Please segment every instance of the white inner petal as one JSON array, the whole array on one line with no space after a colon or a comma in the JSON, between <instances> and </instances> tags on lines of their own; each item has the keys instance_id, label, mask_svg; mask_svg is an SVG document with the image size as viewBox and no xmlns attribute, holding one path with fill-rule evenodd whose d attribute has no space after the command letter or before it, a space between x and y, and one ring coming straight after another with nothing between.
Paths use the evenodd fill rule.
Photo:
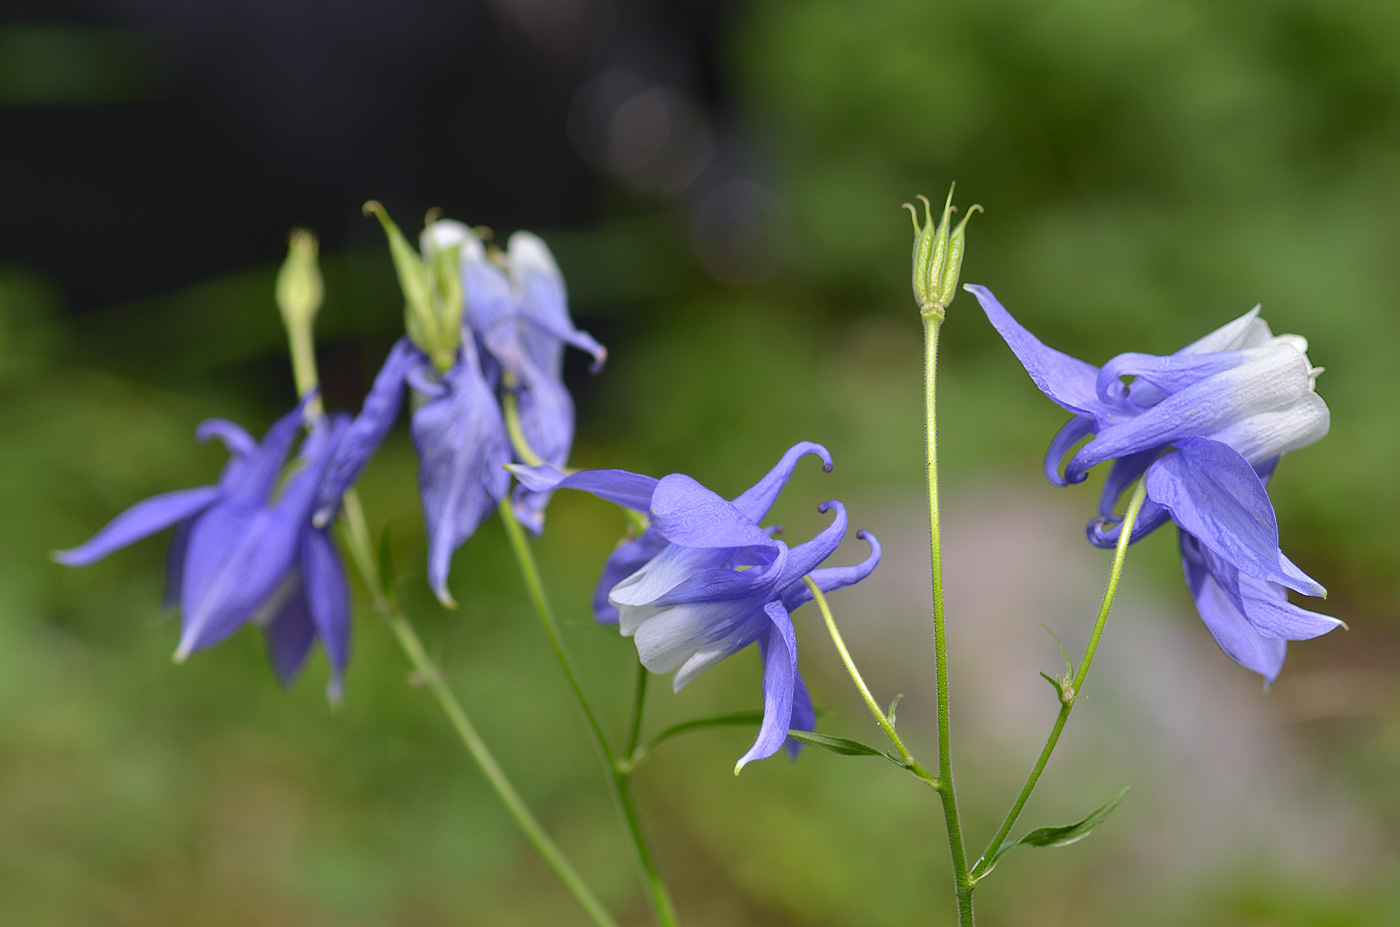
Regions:
<instances>
[{"instance_id":1,"label":"white inner petal","mask_svg":"<svg viewBox=\"0 0 1400 927\"><path fill-rule=\"evenodd\" d=\"M615 586L609 595L609 600L616 606L630 605L637 606L645 605L668 593L683 581L698 571L720 566L729 553L728 549L703 550L670 545L657 556Z\"/></svg>"},{"instance_id":2,"label":"white inner petal","mask_svg":"<svg viewBox=\"0 0 1400 927\"><path fill-rule=\"evenodd\" d=\"M1267 324L1257 318L1260 307L1255 308L1229 323L1181 349L1178 354L1193 355L1219 352L1257 346L1268 340L1269 332ZM1255 341L1261 329L1264 335L1263 340Z\"/></svg>"},{"instance_id":3,"label":"white inner petal","mask_svg":"<svg viewBox=\"0 0 1400 927\"><path fill-rule=\"evenodd\" d=\"M1227 444L1236 450L1252 465L1257 465L1284 453L1310 445L1325 436L1330 426L1330 414L1325 402L1315 392L1307 392L1292 404L1252 415L1232 423L1209 437Z\"/></svg>"}]
</instances>

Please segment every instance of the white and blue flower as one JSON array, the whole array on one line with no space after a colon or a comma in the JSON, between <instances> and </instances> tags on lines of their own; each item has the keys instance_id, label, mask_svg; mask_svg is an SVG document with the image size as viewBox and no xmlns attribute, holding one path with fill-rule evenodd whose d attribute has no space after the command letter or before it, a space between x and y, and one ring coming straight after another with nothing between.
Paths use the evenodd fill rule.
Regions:
<instances>
[{"instance_id":1,"label":"white and blue flower","mask_svg":"<svg viewBox=\"0 0 1400 927\"><path fill-rule=\"evenodd\" d=\"M1129 540L1135 541L1170 520L1179 526L1186 581L1204 622L1228 657L1272 681L1282 668L1287 641L1313 638L1342 625L1339 620L1289 604L1285 589L1322 597L1326 590L1281 554L1276 517L1265 487L1282 454L1315 443L1329 430L1329 410L1313 388L1321 370L1309 364L1306 340L1296 335L1273 335L1257 308L1171 355L1121 354L1099 368L1050 348L1021 326L985 287L968 285L990 320L1043 393L1074 416L1053 439L1044 461L1046 477L1061 486L1083 481L1092 467L1112 460L1096 518L1088 524L1088 539L1099 547L1116 545L1123 520L1114 513L1123 492L1140 478L1146 478L1147 497Z\"/></svg>"},{"instance_id":2,"label":"white and blue flower","mask_svg":"<svg viewBox=\"0 0 1400 927\"><path fill-rule=\"evenodd\" d=\"M730 502L681 473L657 479L621 470L582 471L566 476L553 467L513 468L523 485L534 492L573 487L650 516L650 524L641 536L619 547L606 563L594 602L597 619L618 625L622 634L633 638L642 664L653 673L674 672L673 687L677 691L705 670L751 644L758 643L763 663L764 718L756 740L737 766L775 754L785 742L794 757L801 746L786 735L790 729L813 730L816 714L797 666L796 637L789 613L813 598L802 578L809 575L824 592L850 585L870 574L879 561L880 549L874 536L860 532L872 549L868 559L851 567L818 568L842 541L848 523L843 505L832 500L819 509L835 513L832 523L812 540L791 548L760 525L801 457L815 453L830 470L831 458L823 446L803 442L790 449L774 469L747 491Z\"/></svg>"}]
</instances>

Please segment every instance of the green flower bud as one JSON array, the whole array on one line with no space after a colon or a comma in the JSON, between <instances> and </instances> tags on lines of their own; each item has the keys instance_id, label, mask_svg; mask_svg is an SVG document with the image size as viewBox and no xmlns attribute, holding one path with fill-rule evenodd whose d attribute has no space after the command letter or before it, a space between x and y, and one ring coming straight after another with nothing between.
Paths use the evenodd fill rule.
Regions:
<instances>
[{"instance_id":1,"label":"green flower bud","mask_svg":"<svg viewBox=\"0 0 1400 927\"><path fill-rule=\"evenodd\" d=\"M930 201L921 195L917 197L925 205L925 220L921 227L918 221L917 212L911 204L904 204L910 211L913 218L915 237L912 260L913 268L913 292L922 315L941 318L956 294L965 243L965 227L972 214L983 210L980 205L973 205L959 224L950 230L951 216L955 209L952 205L953 187L951 186L938 226L933 225Z\"/></svg>"},{"instance_id":2,"label":"green flower bud","mask_svg":"<svg viewBox=\"0 0 1400 927\"><path fill-rule=\"evenodd\" d=\"M424 256L420 256L378 201L368 201L364 207L365 215L375 215L385 231L394 265L405 299L405 329L411 340L444 372L451 366L461 342L461 323L463 299L459 268L461 247L427 247L432 238L429 233L424 236ZM430 217L428 228L430 232L436 224Z\"/></svg>"},{"instance_id":3,"label":"green flower bud","mask_svg":"<svg viewBox=\"0 0 1400 927\"><path fill-rule=\"evenodd\" d=\"M314 320L323 302L324 286L318 263L318 243L315 235L306 229L294 229L289 238L288 254L277 276L275 287L275 297L288 334L294 373L300 395L306 395L317 387L313 332ZM313 402L310 409L312 414L319 414L319 402Z\"/></svg>"},{"instance_id":4,"label":"green flower bud","mask_svg":"<svg viewBox=\"0 0 1400 927\"><path fill-rule=\"evenodd\" d=\"M318 265L318 242L314 233L304 229L294 229L290 235L288 253L276 279L275 297L285 322L289 327L295 325L308 325L313 321L321 306L324 294L323 280Z\"/></svg>"}]
</instances>

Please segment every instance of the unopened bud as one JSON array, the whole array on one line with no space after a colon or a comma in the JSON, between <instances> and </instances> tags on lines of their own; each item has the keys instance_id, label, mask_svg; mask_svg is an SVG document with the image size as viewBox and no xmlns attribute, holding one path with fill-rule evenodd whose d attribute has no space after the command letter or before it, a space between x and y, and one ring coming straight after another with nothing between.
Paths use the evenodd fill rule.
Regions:
<instances>
[{"instance_id":1,"label":"unopened bud","mask_svg":"<svg viewBox=\"0 0 1400 927\"><path fill-rule=\"evenodd\" d=\"M922 315L940 318L955 296L965 244L965 227L972 214L983 210L980 205L973 205L959 224L951 229L953 186L950 190L939 222L935 228L928 199L922 196L917 197L925 205L925 220L921 227L918 221L917 212L911 204L905 204L913 217L915 236L912 259L913 267L913 291Z\"/></svg>"},{"instance_id":2,"label":"unopened bud","mask_svg":"<svg viewBox=\"0 0 1400 927\"><path fill-rule=\"evenodd\" d=\"M421 258L378 201L368 201L364 207L365 215L375 215L385 231L394 265L405 298L405 328L410 339L443 371L452 364L461 341L462 289L457 277L456 262L461 247L440 248L434 236L425 234L425 245L431 241L435 247ZM446 223L433 222L430 215L429 230Z\"/></svg>"},{"instance_id":3,"label":"unopened bud","mask_svg":"<svg viewBox=\"0 0 1400 927\"><path fill-rule=\"evenodd\" d=\"M324 294L323 280L318 265L318 243L315 234L305 229L296 229L290 234L288 253L276 279L275 297L287 327L309 327L321 307Z\"/></svg>"}]
</instances>

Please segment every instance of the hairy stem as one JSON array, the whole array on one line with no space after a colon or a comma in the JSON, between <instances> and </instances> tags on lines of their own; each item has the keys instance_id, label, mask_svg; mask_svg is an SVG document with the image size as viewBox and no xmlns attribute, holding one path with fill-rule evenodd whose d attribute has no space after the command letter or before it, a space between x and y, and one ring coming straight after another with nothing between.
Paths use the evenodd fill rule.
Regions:
<instances>
[{"instance_id":1,"label":"hairy stem","mask_svg":"<svg viewBox=\"0 0 1400 927\"><path fill-rule=\"evenodd\" d=\"M925 332L925 406L927 487L929 508L931 578L932 584L939 764L937 774L954 874L960 926L972 927L974 920L972 895L974 884L970 876L955 793L951 754L946 629L945 623L937 468L936 377L938 335L943 318L942 310L923 313Z\"/></svg>"}]
</instances>

